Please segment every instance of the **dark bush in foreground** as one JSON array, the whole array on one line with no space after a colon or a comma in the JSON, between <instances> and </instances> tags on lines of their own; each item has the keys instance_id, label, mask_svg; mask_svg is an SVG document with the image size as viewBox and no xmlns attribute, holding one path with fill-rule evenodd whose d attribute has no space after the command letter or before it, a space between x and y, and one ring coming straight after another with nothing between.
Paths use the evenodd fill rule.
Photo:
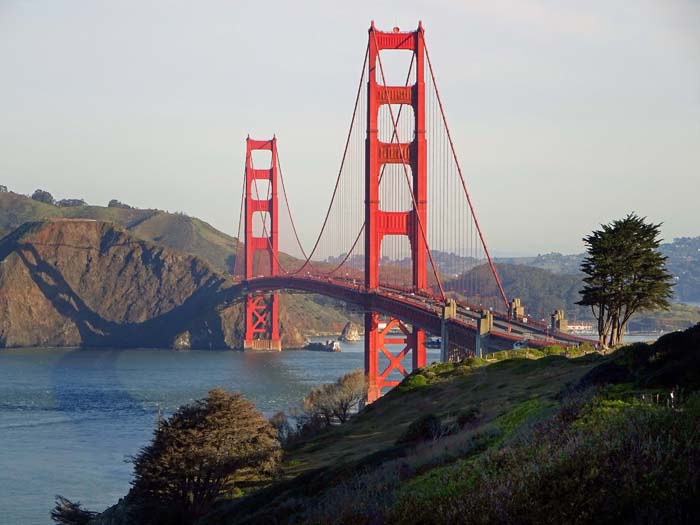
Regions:
<instances>
[{"instance_id":1,"label":"dark bush in foreground","mask_svg":"<svg viewBox=\"0 0 700 525\"><path fill-rule=\"evenodd\" d=\"M480 410L476 407L468 407L468 408L459 413L457 417L457 426L461 429L468 425L472 425L478 421L481 415Z\"/></svg>"},{"instance_id":2,"label":"dark bush in foreground","mask_svg":"<svg viewBox=\"0 0 700 525\"><path fill-rule=\"evenodd\" d=\"M421 416L410 424L402 436L397 440L397 444L402 444L417 443L428 440L437 438L441 436L443 432L443 426L439 417L432 413Z\"/></svg>"},{"instance_id":3,"label":"dark bush in foreground","mask_svg":"<svg viewBox=\"0 0 700 525\"><path fill-rule=\"evenodd\" d=\"M142 524L191 524L208 512L215 501L221 497L235 495L238 483L244 475L248 479L266 477L276 469L281 455L275 429L256 409L254 405L239 394L231 394L216 388L204 399L182 407L169 419L160 424L150 445L142 449L134 461L135 478L130 496L133 502L131 509L134 522Z\"/></svg>"},{"instance_id":4,"label":"dark bush in foreground","mask_svg":"<svg viewBox=\"0 0 700 525\"><path fill-rule=\"evenodd\" d=\"M622 348L614 354L613 360L602 364L588 372L580 381L580 386L600 385L632 382L643 388L671 388L678 386L695 390L700 389L700 324L684 331L666 334L653 344L637 343Z\"/></svg>"}]
</instances>

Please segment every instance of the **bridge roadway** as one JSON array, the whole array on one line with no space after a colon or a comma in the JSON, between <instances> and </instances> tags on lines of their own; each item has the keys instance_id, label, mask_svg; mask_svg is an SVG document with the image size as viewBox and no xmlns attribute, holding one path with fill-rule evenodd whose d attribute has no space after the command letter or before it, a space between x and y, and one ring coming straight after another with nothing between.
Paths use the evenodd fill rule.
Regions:
<instances>
[{"instance_id":1,"label":"bridge roadway","mask_svg":"<svg viewBox=\"0 0 700 525\"><path fill-rule=\"evenodd\" d=\"M361 307L366 311L372 311L398 318L407 323L423 329L427 332L437 336L441 335L443 302L435 296L382 286L374 290L366 290L364 286L351 279L328 278L307 275L302 277L290 276L258 277L241 282L243 293L283 290L293 290L314 293L338 299ZM499 312L493 312L493 328L484 342L485 351L493 351L511 348L516 341L526 341L529 347L539 347L555 344L566 346L574 346L584 342L594 342L563 332L549 330L547 324L531 319L521 321L508 319L506 315ZM477 321L481 316L480 308L457 301L457 317L446 320L450 342L464 348L474 350L477 331Z\"/></svg>"}]
</instances>

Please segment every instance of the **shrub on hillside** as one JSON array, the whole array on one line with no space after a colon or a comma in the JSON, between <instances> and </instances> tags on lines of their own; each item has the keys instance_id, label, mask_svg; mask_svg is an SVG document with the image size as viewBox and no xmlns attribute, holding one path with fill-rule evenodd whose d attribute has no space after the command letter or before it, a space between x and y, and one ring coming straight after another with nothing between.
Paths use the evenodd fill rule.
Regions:
<instances>
[{"instance_id":1,"label":"shrub on hillside","mask_svg":"<svg viewBox=\"0 0 700 525\"><path fill-rule=\"evenodd\" d=\"M637 343L626 346L616 351L611 361L604 362L584 375L580 381L580 386L612 384L631 381L642 387L654 387L672 388L676 386L693 389L700 389L700 324L683 331L666 334L653 344Z\"/></svg>"},{"instance_id":2,"label":"shrub on hillside","mask_svg":"<svg viewBox=\"0 0 700 525\"><path fill-rule=\"evenodd\" d=\"M172 417L158 425L152 443L141 450L134 460L134 478L130 495L133 518L140 524L192 524L209 511L213 503L221 497L235 495L238 482L243 475L249 478L267 477L276 470L281 456L280 447L274 427L256 410L254 405L239 394L231 394L219 388L209 392L206 398L180 408Z\"/></svg>"},{"instance_id":3,"label":"shrub on hillside","mask_svg":"<svg viewBox=\"0 0 700 525\"><path fill-rule=\"evenodd\" d=\"M397 439L397 444L406 444L417 443L432 439L436 439L444 435L444 427L439 417L434 414L430 413L421 416L412 422L401 436Z\"/></svg>"},{"instance_id":4,"label":"shrub on hillside","mask_svg":"<svg viewBox=\"0 0 700 525\"><path fill-rule=\"evenodd\" d=\"M62 199L58 201L55 204L60 207L72 207L85 206L86 202L82 199Z\"/></svg>"},{"instance_id":5,"label":"shrub on hillside","mask_svg":"<svg viewBox=\"0 0 700 525\"><path fill-rule=\"evenodd\" d=\"M51 194L47 191L40 189L38 189L32 194L31 199L36 201L48 204L53 205L55 204L55 200Z\"/></svg>"},{"instance_id":6,"label":"shrub on hillside","mask_svg":"<svg viewBox=\"0 0 700 525\"><path fill-rule=\"evenodd\" d=\"M508 445L492 451L472 464L466 464L459 478L469 480L460 494L447 495L446 490L439 490L421 497L415 492L411 498L400 498L394 507L393 523L456 523L469 522L492 523L586 523L602 520L613 523L691 523L700 520L700 444L697 440L697 423L700 419L700 397L696 396L680 409L601 398L540 424L530 435L518 437Z\"/></svg>"},{"instance_id":7,"label":"shrub on hillside","mask_svg":"<svg viewBox=\"0 0 700 525\"><path fill-rule=\"evenodd\" d=\"M284 411L279 411L270 418L270 423L276 431L279 440L283 445L289 442L294 434L294 429L287 416Z\"/></svg>"},{"instance_id":8,"label":"shrub on hillside","mask_svg":"<svg viewBox=\"0 0 700 525\"><path fill-rule=\"evenodd\" d=\"M322 385L312 390L302 401L303 419L319 422L324 426L329 426L337 422L344 423L350 418L352 414L359 410L361 404L367 397L367 379L362 370L358 369L344 375L334 383Z\"/></svg>"},{"instance_id":9,"label":"shrub on hillside","mask_svg":"<svg viewBox=\"0 0 700 525\"><path fill-rule=\"evenodd\" d=\"M544 356L557 355L563 355L567 352L565 350L562 346L556 345L549 345L540 349Z\"/></svg>"},{"instance_id":10,"label":"shrub on hillside","mask_svg":"<svg viewBox=\"0 0 700 525\"><path fill-rule=\"evenodd\" d=\"M421 374L416 373L408 376L402 381L398 387L398 391L403 392L408 392L425 386L429 383L427 377Z\"/></svg>"},{"instance_id":11,"label":"shrub on hillside","mask_svg":"<svg viewBox=\"0 0 700 525\"><path fill-rule=\"evenodd\" d=\"M109 201L108 206L110 208L112 208L133 209L133 207L127 204L121 202L116 199L113 199Z\"/></svg>"},{"instance_id":12,"label":"shrub on hillside","mask_svg":"<svg viewBox=\"0 0 700 525\"><path fill-rule=\"evenodd\" d=\"M479 408L471 406L473 407L469 407L458 414L456 422L460 429L464 428L465 426L475 424L479 419L481 414Z\"/></svg>"}]
</instances>

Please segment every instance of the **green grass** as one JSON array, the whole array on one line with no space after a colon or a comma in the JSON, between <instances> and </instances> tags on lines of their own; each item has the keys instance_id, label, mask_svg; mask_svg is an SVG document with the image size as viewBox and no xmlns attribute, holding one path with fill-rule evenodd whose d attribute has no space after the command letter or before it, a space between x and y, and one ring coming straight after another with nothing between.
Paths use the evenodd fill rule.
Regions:
<instances>
[{"instance_id":1,"label":"green grass","mask_svg":"<svg viewBox=\"0 0 700 525\"><path fill-rule=\"evenodd\" d=\"M499 362L486 366L482 360L471 360L457 366L450 364L434 364L422 369L416 374L425 377L428 384L406 388L402 385L387 394L348 423L319 436L290 451L285 462L285 476L294 476L319 468L331 467L343 462L357 461L367 455L391 448L413 420L430 411L447 421L454 420L466 407L475 406L479 409L483 426L519 405L530 409L544 407L568 384L573 384L596 364L597 360L582 358L547 357L539 360L514 359ZM500 425L507 425L504 418ZM415 380L408 379L409 386Z\"/></svg>"}]
</instances>

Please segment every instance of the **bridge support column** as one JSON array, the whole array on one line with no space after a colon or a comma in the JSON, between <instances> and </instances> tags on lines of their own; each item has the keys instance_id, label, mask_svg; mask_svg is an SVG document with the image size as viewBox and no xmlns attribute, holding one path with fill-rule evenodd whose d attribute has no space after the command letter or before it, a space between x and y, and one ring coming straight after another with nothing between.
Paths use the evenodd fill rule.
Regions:
<instances>
[{"instance_id":1,"label":"bridge support column","mask_svg":"<svg viewBox=\"0 0 700 525\"><path fill-rule=\"evenodd\" d=\"M493 314L488 310L483 310L479 319L477 319L477 330L475 344L475 353L476 357L481 358L483 357L483 347L484 340L493 329Z\"/></svg>"},{"instance_id":2,"label":"bridge support column","mask_svg":"<svg viewBox=\"0 0 700 525\"><path fill-rule=\"evenodd\" d=\"M411 351L413 369L425 366L426 362L425 336L423 330L408 327L404 322L394 318L388 320L384 326L380 328L379 315L374 312L365 312L365 369L368 379L368 391L367 402L371 403L377 400L381 395L383 388L397 386L401 380L397 378L388 379L394 370L404 377L409 375L401 362ZM388 361L387 365L380 374L380 359L383 355ZM399 349L398 353L393 353L397 347Z\"/></svg>"},{"instance_id":3,"label":"bridge support column","mask_svg":"<svg viewBox=\"0 0 700 525\"><path fill-rule=\"evenodd\" d=\"M414 292L430 292L427 274L427 185L427 149L426 134L424 30L420 24L417 30L405 33L378 31L372 22L369 32L368 52L367 121L365 152L365 283L367 290L375 290L380 286L379 267L383 237L389 235L408 237L411 251L412 271L412 287ZM396 385L398 381L386 379L393 369L407 375L400 360L412 349L414 368L425 366L426 361L423 330L414 328L410 330L397 319L390 320L386 329L379 331L377 313L367 313L365 319L365 369L370 385L368 401L372 402L380 396L382 387ZM412 207L406 211L390 211L383 206L380 197L380 183L385 166L392 164L403 165L404 174L411 179ZM394 86L384 85L378 64L380 50L404 50L414 55L416 82L413 86ZM382 105L410 105L413 111L414 134L411 142L403 143L393 132L389 143L379 139L379 112ZM379 375L378 361L381 353L389 359L389 366ZM403 348L396 357L386 348L387 344L402 344ZM404 335L402 339L389 335L389 329L399 328Z\"/></svg>"},{"instance_id":4,"label":"bridge support column","mask_svg":"<svg viewBox=\"0 0 700 525\"><path fill-rule=\"evenodd\" d=\"M261 294L248 294L246 304L246 326L244 344L243 346L244 350L272 350L281 351L281 341L278 329L278 294L265 295Z\"/></svg>"},{"instance_id":5,"label":"bridge support column","mask_svg":"<svg viewBox=\"0 0 700 525\"><path fill-rule=\"evenodd\" d=\"M269 140L253 140L249 136L246 141L245 198L245 243L244 247L245 265L245 280L260 276L278 276L278 205L277 182L277 156L276 137ZM278 294L248 294L245 311L246 322L243 348L253 350L282 350L278 324ZM257 150L271 151L271 166L262 168L253 167L252 152ZM270 183L267 195L260 195L257 184L258 180ZM261 215L255 223L261 225L262 233L254 234L253 221L256 213ZM269 264L261 264L261 256L266 256ZM256 259L256 252L261 252Z\"/></svg>"},{"instance_id":6,"label":"bridge support column","mask_svg":"<svg viewBox=\"0 0 700 525\"><path fill-rule=\"evenodd\" d=\"M559 309L554 312L551 316L551 320L550 327L553 333L555 331L559 331L566 332L568 329L568 322L565 316L565 313L563 309Z\"/></svg>"},{"instance_id":7,"label":"bridge support column","mask_svg":"<svg viewBox=\"0 0 700 525\"><path fill-rule=\"evenodd\" d=\"M441 362L447 362L449 359L448 351L449 347L449 334L447 326L447 320L456 317L456 302L452 299L448 299L442 309L441 332Z\"/></svg>"}]
</instances>

